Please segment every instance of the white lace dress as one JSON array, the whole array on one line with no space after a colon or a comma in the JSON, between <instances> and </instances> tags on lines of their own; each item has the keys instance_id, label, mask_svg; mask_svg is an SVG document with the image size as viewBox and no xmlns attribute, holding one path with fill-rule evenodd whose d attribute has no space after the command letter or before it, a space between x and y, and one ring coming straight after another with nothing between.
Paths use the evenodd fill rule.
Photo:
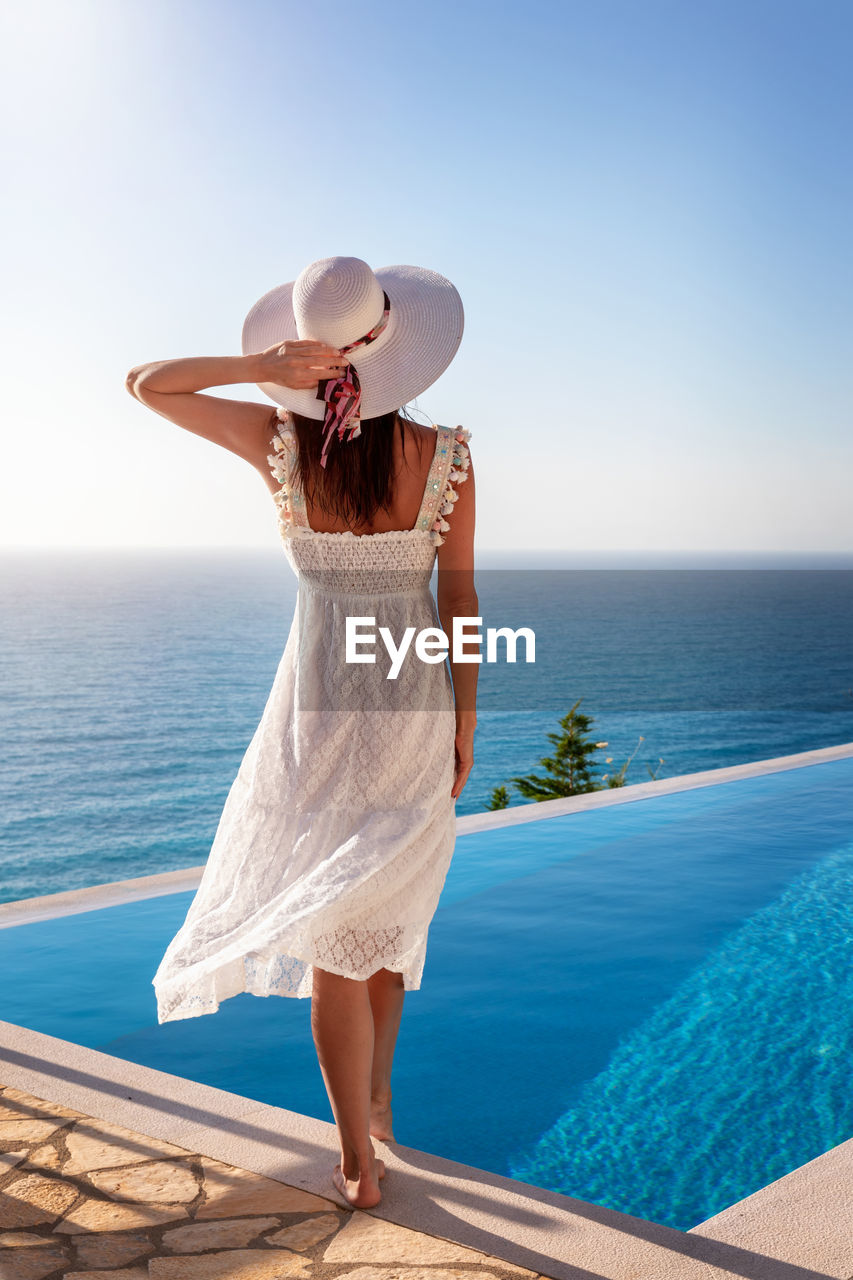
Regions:
<instances>
[{"instance_id":1,"label":"white lace dress","mask_svg":"<svg viewBox=\"0 0 853 1280\"><path fill-rule=\"evenodd\" d=\"M420 987L429 929L455 844L454 757L455 714L447 664L425 664L410 648L396 679L387 679L390 662L377 629L386 625L398 645L406 627L440 627L429 583L437 549L468 466L467 430L437 427L434 455L416 525L410 530L363 535L315 532L307 525L304 498L291 481L296 441L282 409L269 463L281 487L275 498L285 551L298 577L298 597L290 633L264 712L229 792L201 880L183 924L170 943L153 979L160 1023L216 1012L221 1001L240 993L302 997L311 995L312 965L355 979L365 979L383 966L402 973L406 990ZM362 645L359 652L375 654L376 664L346 663L346 616L375 618L375 646Z\"/></svg>"}]
</instances>

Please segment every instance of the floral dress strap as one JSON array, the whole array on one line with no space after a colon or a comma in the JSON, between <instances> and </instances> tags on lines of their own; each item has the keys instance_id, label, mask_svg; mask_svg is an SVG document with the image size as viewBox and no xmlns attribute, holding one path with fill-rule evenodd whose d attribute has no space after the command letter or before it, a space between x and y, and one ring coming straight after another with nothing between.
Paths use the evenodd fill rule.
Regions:
<instances>
[{"instance_id":1,"label":"floral dress strap","mask_svg":"<svg viewBox=\"0 0 853 1280\"><path fill-rule=\"evenodd\" d=\"M303 494L292 478L298 447L293 426L288 420L287 410L281 407L275 411L280 426L270 442L274 452L266 458L274 477L282 486L273 496L278 512L279 527L282 537L292 537L298 527L308 528L308 524Z\"/></svg>"},{"instance_id":2,"label":"floral dress strap","mask_svg":"<svg viewBox=\"0 0 853 1280\"><path fill-rule=\"evenodd\" d=\"M450 525L446 517L451 513L458 496L453 486L466 480L470 455L466 444L472 433L460 427L436 426L436 446L415 529L429 531L433 544L437 547L444 543L443 533L449 530Z\"/></svg>"}]
</instances>

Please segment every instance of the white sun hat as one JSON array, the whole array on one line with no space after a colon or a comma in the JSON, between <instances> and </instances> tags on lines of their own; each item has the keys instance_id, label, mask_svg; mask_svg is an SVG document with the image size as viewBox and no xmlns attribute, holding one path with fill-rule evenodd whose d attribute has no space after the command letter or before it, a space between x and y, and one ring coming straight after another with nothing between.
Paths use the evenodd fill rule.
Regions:
<instances>
[{"instance_id":1,"label":"white sun hat","mask_svg":"<svg viewBox=\"0 0 853 1280\"><path fill-rule=\"evenodd\" d=\"M355 344L351 363L357 372L361 393L360 417L366 419L397 410L424 392L448 368L461 342L464 319L462 303L456 288L440 274L420 267L401 265L372 270L361 258L333 257L310 263L295 281L274 288L253 304L242 326L242 353L254 354L286 340L313 339L341 349ZM327 406L315 389L293 389L274 383L259 383L260 390L281 406L312 419L323 420Z\"/></svg>"}]
</instances>

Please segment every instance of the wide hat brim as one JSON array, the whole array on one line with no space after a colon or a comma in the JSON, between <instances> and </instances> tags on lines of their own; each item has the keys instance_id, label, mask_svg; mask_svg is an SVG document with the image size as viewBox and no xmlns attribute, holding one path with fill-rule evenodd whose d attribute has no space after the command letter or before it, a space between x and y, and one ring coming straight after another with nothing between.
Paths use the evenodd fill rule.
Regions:
<instances>
[{"instance_id":1,"label":"wide hat brim","mask_svg":"<svg viewBox=\"0 0 853 1280\"><path fill-rule=\"evenodd\" d=\"M392 412L413 401L435 382L450 364L461 342L464 320L461 298L451 282L436 272L414 266L398 265L375 270L376 278L390 300L390 312L386 328L373 342L353 352L352 361L362 386L361 418L368 419ZM293 281L270 290L252 306L243 324L242 349L245 355L261 352L277 343L300 338L292 304ZM274 383L256 384L274 402L294 412L321 421L326 407L314 388L298 390Z\"/></svg>"}]
</instances>

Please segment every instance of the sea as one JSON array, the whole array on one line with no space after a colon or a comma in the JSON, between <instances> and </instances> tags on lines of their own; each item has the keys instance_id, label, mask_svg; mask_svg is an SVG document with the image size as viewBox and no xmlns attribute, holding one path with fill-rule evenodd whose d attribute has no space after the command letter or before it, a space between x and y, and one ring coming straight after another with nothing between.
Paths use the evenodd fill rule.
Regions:
<instances>
[{"instance_id":1,"label":"sea","mask_svg":"<svg viewBox=\"0 0 853 1280\"><path fill-rule=\"evenodd\" d=\"M7 552L0 560L3 611L0 656L0 903L202 864L208 855L222 807L267 700L293 617L297 581L280 550L201 549ZM495 662L480 665L474 770L457 804L457 816L484 811L496 787L506 787L511 805L526 803L513 779L541 775L561 719L573 707L590 718L594 776L602 786L619 773L627 785L853 742L853 555L741 553L482 553L476 575L482 628L527 628L535 637L534 661L521 642L513 664L499 642Z\"/></svg>"}]
</instances>

